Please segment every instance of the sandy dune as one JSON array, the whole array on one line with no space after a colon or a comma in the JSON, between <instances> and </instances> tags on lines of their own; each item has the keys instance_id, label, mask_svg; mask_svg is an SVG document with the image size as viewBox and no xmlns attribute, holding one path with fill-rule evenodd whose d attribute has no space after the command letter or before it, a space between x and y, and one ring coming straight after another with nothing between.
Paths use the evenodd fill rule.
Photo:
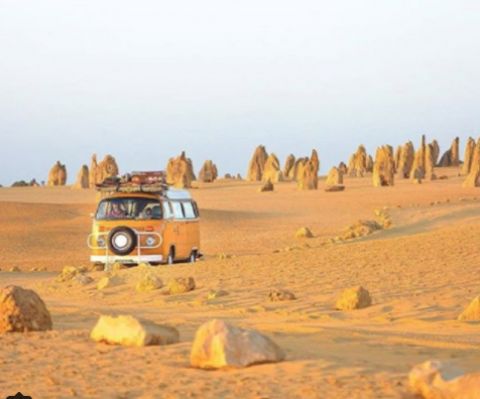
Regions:
<instances>
[{"instance_id":1,"label":"sandy dune","mask_svg":"<svg viewBox=\"0 0 480 399\"><path fill-rule=\"evenodd\" d=\"M326 193L322 190L299 193L293 183L278 184L274 193L258 193L258 184L224 180L192 190L202 213L202 248L206 258L194 265L160 266L154 270L164 281L177 276L194 276L198 289L184 295L166 296L156 292L139 294L133 288L142 271L135 268L119 272L126 283L100 292L92 285L53 282L57 272L65 265L88 265L88 250L85 243L90 226L89 213L94 210L95 193L64 188L0 189L0 266L1 285L16 284L35 289L46 302L54 320L54 331L46 333L12 334L1 336L0 397L20 391L35 398L103 397L108 398L411 398L406 385L407 373L414 364L433 358L452 361L466 371L478 370L479 324L455 321L459 313L479 293L478 272L480 264L480 190L462 188L457 169L437 169L450 179L416 185L401 179L392 188L372 188L370 179L346 179L346 192ZM260 330L274 339L288 353L286 362L251 367L243 370L207 372L189 368L188 357L194 332L201 323L215 317ZM179 328L181 343L164 347L126 348L95 344L87 337L99 314L131 314ZM394 226L362 239L339 244L328 241L359 218L374 219L374 210L387 206ZM363 284L372 294L373 306L348 313L333 310L336 296L346 287ZM269 303L268 292L273 288L285 288L297 294L297 301ZM296 229L307 225L316 234L313 239L294 239ZM207 291L220 288L229 292L228 296L206 301ZM27 272L31 267L46 267L47 272ZM22 273L6 272L12 265L22 268ZM227 259L219 259L219 253L235 255ZM89 273L97 281L104 272Z\"/></svg>"}]
</instances>

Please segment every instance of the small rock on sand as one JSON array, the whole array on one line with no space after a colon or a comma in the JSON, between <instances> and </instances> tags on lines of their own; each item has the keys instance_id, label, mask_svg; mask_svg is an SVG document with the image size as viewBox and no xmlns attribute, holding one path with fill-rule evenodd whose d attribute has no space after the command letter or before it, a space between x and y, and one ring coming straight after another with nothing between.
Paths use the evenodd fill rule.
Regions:
<instances>
[{"instance_id":1,"label":"small rock on sand","mask_svg":"<svg viewBox=\"0 0 480 399\"><path fill-rule=\"evenodd\" d=\"M326 186L325 189L326 192L340 192L345 190L345 186L343 185L334 185L330 186Z\"/></svg>"},{"instance_id":2,"label":"small rock on sand","mask_svg":"<svg viewBox=\"0 0 480 399\"><path fill-rule=\"evenodd\" d=\"M311 238L314 236L310 229L307 227L302 227L296 231L295 236L297 238Z\"/></svg>"},{"instance_id":3,"label":"small rock on sand","mask_svg":"<svg viewBox=\"0 0 480 399\"><path fill-rule=\"evenodd\" d=\"M167 345L179 342L179 333L175 328L168 326L156 324L152 322L138 319L132 316L125 315L117 316L118 317L102 315L98 320L90 335L91 339L95 341L126 346Z\"/></svg>"},{"instance_id":4,"label":"small rock on sand","mask_svg":"<svg viewBox=\"0 0 480 399\"><path fill-rule=\"evenodd\" d=\"M10 268L9 271L10 272L21 272L21 269L19 267L15 266L14 266Z\"/></svg>"},{"instance_id":5,"label":"small rock on sand","mask_svg":"<svg viewBox=\"0 0 480 399\"><path fill-rule=\"evenodd\" d=\"M177 294L185 293L191 291L195 289L195 281L192 277L189 277L185 278L176 278L169 281L167 288L168 293L172 295Z\"/></svg>"},{"instance_id":6,"label":"small rock on sand","mask_svg":"<svg viewBox=\"0 0 480 399\"><path fill-rule=\"evenodd\" d=\"M123 282L122 281L119 277L115 276L105 276L100 279L97 284L97 288L98 290L102 290L106 288L110 288L121 284Z\"/></svg>"},{"instance_id":7,"label":"small rock on sand","mask_svg":"<svg viewBox=\"0 0 480 399\"><path fill-rule=\"evenodd\" d=\"M204 369L237 368L245 367L256 364L282 361L285 357L284 352L269 338L254 330L249 330L237 327L229 323L219 320L212 320L202 325L196 332L191 352L190 358L191 366Z\"/></svg>"},{"instance_id":8,"label":"small rock on sand","mask_svg":"<svg viewBox=\"0 0 480 399\"><path fill-rule=\"evenodd\" d=\"M458 317L458 320L465 321L479 321L480 319L480 296L475 297L470 304L464 310Z\"/></svg>"},{"instance_id":9,"label":"small rock on sand","mask_svg":"<svg viewBox=\"0 0 480 399\"><path fill-rule=\"evenodd\" d=\"M341 310L351 310L365 308L371 305L371 299L369 291L360 286L356 287L349 288L343 291L341 295L338 299L336 303L336 309Z\"/></svg>"},{"instance_id":10,"label":"small rock on sand","mask_svg":"<svg viewBox=\"0 0 480 399\"><path fill-rule=\"evenodd\" d=\"M160 278L153 274L145 274L136 285L136 291L139 292L149 292L160 288L164 285L163 284L162 280Z\"/></svg>"},{"instance_id":11,"label":"small rock on sand","mask_svg":"<svg viewBox=\"0 0 480 399\"><path fill-rule=\"evenodd\" d=\"M281 289L277 289L270 291L270 292L268 296L270 301L286 301L295 300L296 296L291 292L287 290Z\"/></svg>"},{"instance_id":12,"label":"small rock on sand","mask_svg":"<svg viewBox=\"0 0 480 399\"><path fill-rule=\"evenodd\" d=\"M228 295L228 292L223 290L210 290L207 295L207 300L211 300L224 296Z\"/></svg>"},{"instance_id":13,"label":"small rock on sand","mask_svg":"<svg viewBox=\"0 0 480 399\"><path fill-rule=\"evenodd\" d=\"M52 329L52 322L50 314L43 301L33 290L25 289L21 287L12 285L4 288L0 292L0 333L10 332L43 331Z\"/></svg>"}]
</instances>

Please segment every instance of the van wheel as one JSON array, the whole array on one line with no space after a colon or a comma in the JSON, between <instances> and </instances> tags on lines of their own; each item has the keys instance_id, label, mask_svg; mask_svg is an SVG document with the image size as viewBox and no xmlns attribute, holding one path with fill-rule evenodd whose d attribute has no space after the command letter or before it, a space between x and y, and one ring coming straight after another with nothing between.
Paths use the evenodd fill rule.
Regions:
<instances>
[{"instance_id":1,"label":"van wheel","mask_svg":"<svg viewBox=\"0 0 480 399\"><path fill-rule=\"evenodd\" d=\"M175 251L173 247L171 247L169 251L169 253L167 259L167 264L169 265L173 265L174 263L174 255Z\"/></svg>"},{"instance_id":2,"label":"van wheel","mask_svg":"<svg viewBox=\"0 0 480 399\"><path fill-rule=\"evenodd\" d=\"M189 263L195 263L197 259L197 251L195 250L193 250L190 255L189 259Z\"/></svg>"}]
</instances>

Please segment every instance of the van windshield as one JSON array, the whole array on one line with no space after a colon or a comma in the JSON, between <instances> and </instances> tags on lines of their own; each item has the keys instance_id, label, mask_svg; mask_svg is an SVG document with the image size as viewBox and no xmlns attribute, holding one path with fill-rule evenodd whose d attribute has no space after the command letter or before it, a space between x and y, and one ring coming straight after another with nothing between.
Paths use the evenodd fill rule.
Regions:
<instances>
[{"instance_id":1,"label":"van windshield","mask_svg":"<svg viewBox=\"0 0 480 399\"><path fill-rule=\"evenodd\" d=\"M145 198L113 198L102 200L99 204L96 215L96 220L158 220L162 219L162 209L159 201Z\"/></svg>"}]
</instances>

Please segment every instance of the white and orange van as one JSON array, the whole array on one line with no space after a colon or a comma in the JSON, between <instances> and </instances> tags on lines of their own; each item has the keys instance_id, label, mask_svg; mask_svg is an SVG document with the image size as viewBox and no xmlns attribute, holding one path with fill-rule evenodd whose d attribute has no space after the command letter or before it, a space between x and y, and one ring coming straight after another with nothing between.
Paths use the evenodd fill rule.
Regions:
<instances>
[{"instance_id":1,"label":"white and orange van","mask_svg":"<svg viewBox=\"0 0 480 399\"><path fill-rule=\"evenodd\" d=\"M163 172L135 172L120 178L96 186L101 195L93 221L92 231L88 238L88 245L91 250L91 263L106 265L117 263L131 265L146 263L157 265L162 263L171 264L178 261L196 262L200 255L199 211L197 205L188 191L168 187L163 182L164 176Z\"/></svg>"}]
</instances>

